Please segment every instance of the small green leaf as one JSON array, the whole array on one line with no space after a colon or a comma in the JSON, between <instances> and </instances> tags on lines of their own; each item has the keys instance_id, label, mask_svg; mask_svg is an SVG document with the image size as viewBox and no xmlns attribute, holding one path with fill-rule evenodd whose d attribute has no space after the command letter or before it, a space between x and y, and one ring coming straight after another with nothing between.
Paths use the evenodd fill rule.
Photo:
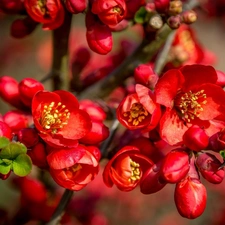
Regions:
<instances>
[{"instance_id":1,"label":"small green leaf","mask_svg":"<svg viewBox=\"0 0 225 225\"><path fill-rule=\"evenodd\" d=\"M225 150L222 150L219 152L223 159L225 159Z\"/></svg>"},{"instance_id":2,"label":"small green leaf","mask_svg":"<svg viewBox=\"0 0 225 225\"><path fill-rule=\"evenodd\" d=\"M12 162L12 160L8 159L2 159L2 162L7 165L10 165Z\"/></svg>"},{"instance_id":3,"label":"small green leaf","mask_svg":"<svg viewBox=\"0 0 225 225\"><path fill-rule=\"evenodd\" d=\"M10 143L5 147L1 150L0 154L0 158L3 159L10 159L12 160L18 157L18 155L23 154L27 152L27 148L22 143L16 142L12 142Z\"/></svg>"},{"instance_id":4,"label":"small green leaf","mask_svg":"<svg viewBox=\"0 0 225 225\"><path fill-rule=\"evenodd\" d=\"M10 142L8 138L4 137L0 137L0 149L1 149L7 146Z\"/></svg>"},{"instance_id":5,"label":"small green leaf","mask_svg":"<svg viewBox=\"0 0 225 225\"><path fill-rule=\"evenodd\" d=\"M134 17L135 22L138 23L143 24L145 21L146 16L147 12L145 8L146 7L140 7L138 11L136 13Z\"/></svg>"},{"instance_id":6,"label":"small green leaf","mask_svg":"<svg viewBox=\"0 0 225 225\"><path fill-rule=\"evenodd\" d=\"M12 169L15 174L22 177L27 175L31 172L32 166L32 162L30 158L27 154L23 153L25 154L21 154L13 161L12 165Z\"/></svg>"},{"instance_id":7,"label":"small green leaf","mask_svg":"<svg viewBox=\"0 0 225 225\"><path fill-rule=\"evenodd\" d=\"M0 173L4 175L8 174L9 173L11 169L11 165L8 165L3 163L1 164L0 165Z\"/></svg>"}]
</instances>

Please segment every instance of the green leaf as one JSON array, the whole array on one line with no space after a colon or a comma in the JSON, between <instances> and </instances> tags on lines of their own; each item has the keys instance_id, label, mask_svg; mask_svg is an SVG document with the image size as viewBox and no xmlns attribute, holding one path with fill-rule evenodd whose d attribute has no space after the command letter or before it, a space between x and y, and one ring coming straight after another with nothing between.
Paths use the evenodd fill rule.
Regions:
<instances>
[{"instance_id":1,"label":"green leaf","mask_svg":"<svg viewBox=\"0 0 225 225\"><path fill-rule=\"evenodd\" d=\"M222 150L219 152L220 154L223 158L224 160L225 158L225 150Z\"/></svg>"},{"instance_id":2,"label":"green leaf","mask_svg":"<svg viewBox=\"0 0 225 225\"><path fill-rule=\"evenodd\" d=\"M11 165L12 161L13 160L7 159L3 159L1 160L4 164L9 165Z\"/></svg>"},{"instance_id":3,"label":"green leaf","mask_svg":"<svg viewBox=\"0 0 225 225\"><path fill-rule=\"evenodd\" d=\"M10 143L5 147L1 150L0 154L0 158L3 159L10 159L12 160L18 157L18 155L23 154L27 152L27 148L22 143L16 142L12 142Z\"/></svg>"},{"instance_id":4,"label":"green leaf","mask_svg":"<svg viewBox=\"0 0 225 225\"><path fill-rule=\"evenodd\" d=\"M0 149L1 149L7 146L10 142L8 138L4 137L0 137Z\"/></svg>"},{"instance_id":5,"label":"green leaf","mask_svg":"<svg viewBox=\"0 0 225 225\"><path fill-rule=\"evenodd\" d=\"M3 163L1 164L0 165L0 173L4 175L8 174L10 172L11 168L11 164L9 165L8 165L4 163Z\"/></svg>"},{"instance_id":6,"label":"green leaf","mask_svg":"<svg viewBox=\"0 0 225 225\"><path fill-rule=\"evenodd\" d=\"M134 21L137 23L143 24L145 21L146 16L147 12L145 8L146 7L140 7L138 11L136 13L134 17Z\"/></svg>"},{"instance_id":7,"label":"green leaf","mask_svg":"<svg viewBox=\"0 0 225 225\"><path fill-rule=\"evenodd\" d=\"M12 169L15 174L22 177L27 175L31 172L32 166L32 162L30 158L27 154L23 153L25 154L21 154L13 161L12 165Z\"/></svg>"}]
</instances>

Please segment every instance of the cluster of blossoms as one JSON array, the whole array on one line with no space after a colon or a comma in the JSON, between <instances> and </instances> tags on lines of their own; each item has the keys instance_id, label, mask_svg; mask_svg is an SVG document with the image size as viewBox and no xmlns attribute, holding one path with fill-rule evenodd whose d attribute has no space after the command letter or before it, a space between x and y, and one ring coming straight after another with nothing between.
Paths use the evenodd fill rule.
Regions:
<instances>
[{"instance_id":1,"label":"cluster of blossoms","mask_svg":"<svg viewBox=\"0 0 225 225\"><path fill-rule=\"evenodd\" d=\"M32 160L33 164L41 168L49 170L52 177L61 186L71 190L80 190L90 182L97 174L99 170L99 161L101 154L98 147L100 142L106 139L109 134L109 129L102 123L106 116L103 110L94 103L90 101L83 100L80 104L74 95L69 92L61 90L52 92L43 90L43 85L39 82L30 78L26 78L19 82L7 76L3 76L0 80L1 92L1 97L8 102L20 109L9 111L3 115L1 120L1 135L11 140L17 140L25 145L28 150L28 154ZM4 178L8 177L11 171L7 171L6 175L3 171Z\"/></svg>"},{"instance_id":2,"label":"cluster of blossoms","mask_svg":"<svg viewBox=\"0 0 225 225\"><path fill-rule=\"evenodd\" d=\"M108 163L105 168L103 176L105 184L110 187L114 184L122 191L130 191L140 184L140 191L145 194L150 194L159 191L167 184L176 184L174 196L176 205L178 210L181 215L187 218L195 218L201 215L205 209L207 196L206 189L200 179L200 175L208 181L214 184L222 183L224 176L224 169L222 165L223 159L219 152L224 149L224 139L223 141L225 120L224 113L225 101L224 103L225 93L222 87L224 86L224 74L210 66L198 65L186 65L178 69L172 69L167 71L155 83L155 78L156 74L150 70L150 66L144 65L140 65L135 72L135 76L138 82L135 87L135 92L126 96L117 109L117 117L121 124L125 126L128 130L137 130L140 134L135 139L126 144L126 146L119 150ZM154 91L150 90L153 84Z\"/></svg>"},{"instance_id":3,"label":"cluster of blossoms","mask_svg":"<svg viewBox=\"0 0 225 225\"><path fill-rule=\"evenodd\" d=\"M166 24L177 31L167 56L162 76L155 73L153 68L158 56L156 52L151 61L135 68L130 86L125 82L111 93L102 106L88 99L79 101L71 91L78 93L107 75L129 55L128 50L135 48L132 44L126 42L119 53L110 56L103 62L88 69L92 72L82 80L81 75L91 57L90 53L85 47L77 50L71 60L71 68L70 91L61 90L47 91L41 82L31 78L26 78L19 82L8 76L1 76L0 81L0 97L16 109L11 110L0 116L0 178L6 180L12 172L20 178L13 179L21 192L21 211L18 216L27 212L31 218L48 221L58 202L57 199L51 206L47 204L50 199L43 184L26 176L30 173L32 164L49 173L53 179L59 186L72 191L78 191L82 189L94 179L100 170L100 160L104 157L109 159L103 170L103 181L107 187L115 186L122 191L131 191L139 185L142 194L152 194L161 190L168 184L175 184L174 198L177 209L181 216L191 219L199 217L205 210L207 199L207 191L201 179L203 178L213 184L219 184L224 180L225 138L225 93L223 89L225 85L225 74L208 65L215 61L214 55L202 48L189 25L196 20L196 13L191 10L183 11L183 0L154 0L150 1L134 0L63 0L1 0L0 10L9 14L19 14L25 18L15 20L11 27L11 36L21 38L33 32L37 25L41 23L44 30L54 30L63 26L71 15L85 12L85 28L87 44L92 51L102 55L108 54L112 50L113 44L112 32L125 30L131 23L137 23L142 26L144 39L150 42L155 39L158 31ZM100 145L110 136L109 128L104 124L107 114L103 107L114 110L118 121L123 125L122 132L116 137L119 141L108 143L108 150ZM36 190L40 194L36 195L29 188Z\"/></svg>"},{"instance_id":4,"label":"cluster of blossoms","mask_svg":"<svg viewBox=\"0 0 225 225\"><path fill-rule=\"evenodd\" d=\"M21 38L26 36L33 32L37 25L41 23L44 30L53 30L59 28L66 20L68 13L73 14L77 14L86 11L85 21L86 25L86 36L87 42L91 50L100 54L107 54L112 50L113 42L112 32L120 31L125 29L129 26L129 22L132 21L143 24L147 36L152 36L154 39L155 32L161 28L166 22L172 29L176 29L183 23L189 24L196 21L196 14L194 11L190 10L183 12L182 1L178 0L163 0L165 1L157 0L146 2L143 0L115 0L111 1L97 0L83 1L67 0L63 1L57 0L49 0L45 1L33 0L18 0L3 0L0 4L0 8L4 13L27 15L21 19L16 19L11 26L11 35L17 38Z\"/></svg>"}]
</instances>

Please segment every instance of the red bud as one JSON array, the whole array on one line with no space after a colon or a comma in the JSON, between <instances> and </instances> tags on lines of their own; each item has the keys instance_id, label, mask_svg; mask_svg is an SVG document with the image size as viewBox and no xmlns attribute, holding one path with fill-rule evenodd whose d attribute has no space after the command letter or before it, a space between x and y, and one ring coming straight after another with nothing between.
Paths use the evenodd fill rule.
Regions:
<instances>
[{"instance_id":1,"label":"red bud","mask_svg":"<svg viewBox=\"0 0 225 225\"><path fill-rule=\"evenodd\" d=\"M99 54L103 54L104 55L108 53L112 50L112 35L109 27L101 23L95 17L92 13L87 13L86 16L86 25L87 29L86 34L87 41L90 48L90 49Z\"/></svg>"},{"instance_id":2,"label":"red bud","mask_svg":"<svg viewBox=\"0 0 225 225\"><path fill-rule=\"evenodd\" d=\"M82 12L86 9L87 5L87 0L65 0L65 5L68 11L72 13L73 14L77 14Z\"/></svg>"},{"instance_id":3,"label":"red bud","mask_svg":"<svg viewBox=\"0 0 225 225\"><path fill-rule=\"evenodd\" d=\"M181 216L182 216L189 219L194 219L198 217L204 212L206 205L207 198L207 194L205 186L197 179L192 179L191 177L187 176L186 178L181 181L176 185L174 198L177 209Z\"/></svg>"},{"instance_id":4,"label":"red bud","mask_svg":"<svg viewBox=\"0 0 225 225\"><path fill-rule=\"evenodd\" d=\"M224 177L224 168L218 169L221 165L221 162L217 159L215 155L208 153L201 153L203 154L199 154L196 160L196 165L202 176L208 181L215 184L218 184L222 182Z\"/></svg>"},{"instance_id":5,"label":"red bud","mask_svg":"<svg viewBox=\"0 0 225 225\"><path fill-rule=\"evenodd\" d=\"M209 142L209 138L208 136L203 129L201 129L198 125L194 125L188 129L184 134L183 137L183 141L186 146L190 149L192 150L199 151L204 149L208 146Z\"/></svg>"},{"instance_id":6,"label":"red bud","mask_svg":"<svg viewBox=\"0 0 225 225\"><path fill-rule=\"evenodd\" d=\"M36 130L32 128L24 128L20 130L19 129L17 136L18 134L18 141L19 141L24 144L27 148L29 148L37 144L39 140L39 136Z\"/></svg>"},{"instance_id":7,"label":"red bud","mask_svg":"<svg viewBox=\"0 0 225 225\"><path fill-rule=\"evenodd\" d=\"M89 133L82 138L81 137L80 142L85 144L89 144L93 145L98 144L104 140L109 136L109 131L108 127L107 127L101 122L92 122L92 127Z\"/></svg>"},{"instance_id":8,"label":"red bud","mask_svg":"<svg viewBox=\"0 0 225 225\"><path fill-rule=\"evenodd\" d=\"M32 78L24 78L19 84L19 89L20 97L22 101L26 106L31 107L32 100L34 95L39 91L44 90L44 86L39 82L36 80Z\"/></svg>"},{"instance_id":9,"label":"red bud","mask_svg":"<svg viewBox=\"0 0 225 225\"><path fill-rule=\"evenodd\" d=\"M189 162L189 156L186 152L181 149L177 149L168 153L164 159L161 168L161 178L167 182L172 183L176 183L183 179L187 174L189 170L190 167Z\"/></svg>"},{"instance_id":10,"label":"red bud","mask_svg":"<svg viewBox=\"0 0 225 225\"><path fill-rule=\"evenodd\" d=\"M4 122L0 121L0 137L5 137L9 139L13 138L12 137L12 132L10 127Z\"/></svg>"}]
</instances>

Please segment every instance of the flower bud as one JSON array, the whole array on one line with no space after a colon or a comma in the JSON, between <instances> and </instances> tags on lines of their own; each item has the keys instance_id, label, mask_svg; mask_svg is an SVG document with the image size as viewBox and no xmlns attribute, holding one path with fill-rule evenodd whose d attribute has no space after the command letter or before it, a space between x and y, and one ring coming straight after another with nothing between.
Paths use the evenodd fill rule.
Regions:
<instances>
[{"instance_id":1,"label":"flower bud","mask_svg":"<svg viewBox=\"0 0 225 225\"><path fill-rule=\"evenodd\" d=\"M215 184L218 184L222 182L224 177L224 168L217 169L221 166L221 162L217 159L215 155L208 153L200 153L197 158L196 161L196 165L202 176L208 181Z\"/></svg>"},{"instance_id":2,"label":"flower bud","mask_svg":"<svg viewBox=\"0 0 225 225\"><path fill-rule=\"evenodd\" d=\"M189 162L189 154L181 149L175 149L167 154L163 161L161 168L161 179L162 179L169 183L176 183L183 179L187 174L189 170L190 167Z\"/></svg>"},{"instance_id":3,"label":"flower bud","mask_svg":"<svg viewBox=\"0 0 225 225\"><path fill-rule=\"evenodd\" d=\"M148 26L149 25L148 29L151 30L156 31L154 30L159 30L163 25L163 21L161 16L157 14L155 15L154 15L150 18L149 22Z\"/></svg>"},{"instance_id":4,"label":"flower bud","mask_svg":"<svg viewBox=\"0 0 225 225\"><path fill-rule=\"evenodd\" d=\"M178 0L172 0L174 1L170 1L169 6L169 7L168 11L169 15L175 16L181 13L182 11L182 1Z\"/></svg>"},{"instance_id":5,"label":"flower bud","mask_svg":"<svg viewBox=\"0 0 225 225\"><path fill-rule=\"evenodd\" d=\"M93 12L91 13L97 14L101 21L106 25L110 26L114 26L124 19L126 12L126 4L124 0L95 0L93 3L91 11Z\"/></svg>"},{"instance_id":6,"label":"flower bud","mask_svg":"<svg viewBox=\"0 0 225 225\"><path fill-rule=\"evenodd\" d=\"M184 134L183 137L183 141L186 146L190 149L192 150L199 151L204 149L208 146L209 142L209 138L208 136L203 129L201 129L198 125L194 125L188 129Z\"/></svg>"},{"instance_id":7,"label":"flower bud","mask_svg":"<svg viewBox=\"0 0 225 225\"><path fill-rule=\"evenodd\" d=\"M33 32L36 27L38 23L33 20L29 17L27 17L23 19L17 19L12 23L10 33L12 37L17 38L21 38L25 37Z\"/></svg>"},{"instance_id":8,"label":"flower bud","mask_svg":"<svg viewBox=\"0 0 225 225\"><path fill-rule=\"evenodd\" d=\"M0 9L4 12L8 14L18 14L24 12L25 12L24 1L22 0L1 0L0 3Z\"/></svg>"},{"instance_id":9,"label":"flower bud","mask_svg":"<svg viewBox=\"0 0 225 225\"><path fill-rule=\"evenodd\" d=\"M31 116L29 115L27 115L22 112L18 110L10 110L12 111L8 111L3 117L5 123L10 127L13 132L17 132L19 130L23 128L28 127L31 120Z\"/></svg>"},{"instance_id":10,"label":"flower bud","mask_svg":"<svg viewBox=\"0 0 225 225\"><path fill-rule=\"evenodd\" d=\"M195 11L191 10L183 12L181 16L182 16L182 19L184 23L189 24L194 23L197 19L197 15Z\"/></svg>"},{"instance_id":11,"label":"flower bud","mask_svg":"<svg viewBox=\"0 0 225 225\"><path fill-rule=\"evenodd\" d=\"M65 0L65 4L66 8L69 12L73 14L77 14L82 12L86 9L87 5L87 0Z\"/></svg>"},{"instance_id":12,"label":"flower bud","mask_svg":"<svg viewBox=\"0 0 225 225\"><path fill-rule=\"evenodd\" d=\"M17 134L18 138L18 141L22 143L28 148L29 148L37 144L39 140L39 136L36 130L37 129L29 128L24 128L20 130L19 130Z\"/></svg>"},{"instance_id":13,"label":"flower bud","mask_svg":"<svg viewBox=\"0 0 225 225\"><path fill-rule=\"evenodd\" d=\"M32 149L27 152L27 153L30 157L32 161L32 163L40 168L44 169L48 168L47 157L47 155L44 144L40 142L39 143L35 145Z\"/></svg>"},{"instance_id":14,"label":"flower bud","mask_svg":"<svg viewBox=\"0 0 225 225\"><path fill-rule=\"evenodd\" d=\"M86 14L86 28L87 26L86 36L87 42L91 50L99 54L103 54L104 55L108 53L112 50L112 34L109 27L101 23L96 18L93 14L89 12L89 13Z\"/></svg>"},{"instance_id":15,"label":"flower bud","mask_svg":"<svg viewBox=\"0 0 225 225\"><path fill-rule=\"evenodd\" d=\"M93 145L98 144L104 140L109 136L109 131L108 127L107 127L101 122L92 122L92 127L90 131L84 137L79 140L80 142L85 144L89 144Z\"/></svg>"},{"instance_id":16,"label":"flower bud","mask_svg":"<svg viewBox=\"0 0 225 225\"><path fill-rule=\"evenodd\" d=\"M99 105L92 101L87 99L86 99L79 101L80 105L80 109L82 109L86 111L89 115L90 116L92 121L101 122L103 122L106 118L106 114L105 112Z\"/></svg>"},{"instance_id":17,"label":"flower bud","mask_svg":"<svg viewBox=\"0 0 225 225\"><path fill-rule=\"evenodd\" d=\"M126 4L127 10L125 17L125 18L129 20L129 19L133 19L135 15L135 14L139 9L141 6L145 6L146 2L145 0L125 0Z\"/></svg>"},{"instance_id":18,"label":"flower bud","mask_svg":"<svg viewBox=\"0 0 225 225\"><path fill-rule=\"evenodd\" d=\"M158 80L158 75L154 73L153 69L151 65L142 64L135 68L134 74L135 82L146 86L150 88L150 89L154 89L154 87Z\"/></svg>"},{"instance_id":19,"label":"flower bud","mask_svg":"<svg viewBox=\"0 0 225 225\"><path fill-rule=\"evenodd\" d=\"M11 140L12 136L12 132L11 129L5 122L1 121L0 122L0 137L5 137Z\"/></svg>"},{"instance_id":20,"label":"flower bud","mask_svg":"<svg viewBox=\"0 0 225 225\"><path fill-rule=\"evenodd\" d=\"M22 103L21 103L19 94L18 83L16 80L8 76L4 76L0 78L0 97L5 101L15 107L20 108Z\"/></svg>"},{"instance_id":21,"label":"flower bud","mask_svg":"<svg viewBox=\"0 0 225 225\"><path fill-rule=\"evenodd\" d=\"M155 8L157 12L161 13L165 13L168 9L170 5L170 0L154 0Z\"/></svg>"},{"instance_id":22,"label":"flower bud","mask_svg":"<svg viewBox=\"0 0 225 225\"><path fill-rule=\"evenodd\" d=\"M156 164L155 164L146 171L140 183L140 189L143 194L150 194L155 193L161 190L161 189L168 183L160 179L160 169L162 162L163 161L160 161Z\"/></svg>"},{"instance_id":23,"label":"flower bud","mask_svg":"<svg viewBox=\"0 0 225 225\"><path fill-rule=\"evenodd\" d=\"M11 172L11 171L10 169L9 173L5 174L1 174L0 172L0 179L5 180L10 176Z\"/></svg>"},{"instance_id":24,"label":"flower bud","mask_svg":"<svg viewBox=\"0 0 225 225\"><path fill-rule=\"evenodd\" d=\"M36 80L32 78L24 78L19 84L19 91L21 100L26 106L31 107L32 100L34 95L39 91L40 91L44 90L44 86L39 82Z\"/></svg>"},{"instance_id":25,"label":"flower bud","mask_svg":"<svg viewBox=\"0 0 225 225\"><path fill-rule=\"evenodd\" d=\"M179 15L177 16L170 16L167 21L167 23L171 29L178 29L180 26L182 21L180 16Z\"/></svg>"},{"instance_id":26,"label":"flower bud","mask_svg":"<svg viewBox=\"0 0 225 225\"><path fill-rule=\"evenodd\" d=\"M180 214L182 216L189 219L194 219L198 217L204 212L206 205L207 198L207 194L205 186L197 179L192 179L191 177L187 176L187 177L178 183L176 185L174 197L176 206L178 211Z\"/></svg>"}]
</instances>

